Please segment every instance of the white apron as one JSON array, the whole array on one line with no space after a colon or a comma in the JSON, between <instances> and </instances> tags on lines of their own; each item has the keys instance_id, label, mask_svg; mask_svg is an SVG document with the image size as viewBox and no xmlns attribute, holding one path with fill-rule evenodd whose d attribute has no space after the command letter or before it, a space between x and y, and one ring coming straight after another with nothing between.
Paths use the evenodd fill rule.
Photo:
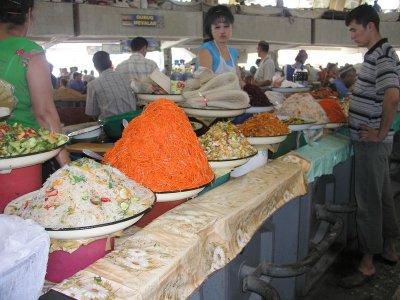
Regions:
<instances>
[{"instance_id":1,"label":"white apron","mask_svg":"<svg viewBox=\"0 0 400 300\"><path fill-rule=\"evenodd\" d=\"M217 74L221 74L229 72L232 72L236 74L236 67L233 60L230 52L228 48L228 52L232 63L232 66L228 65L225 60L221 54L221 52L218 46L214 40L214 43L219 52L220 60L219 64L215 72L213 73Z\"/></svg>"}]
</instances>

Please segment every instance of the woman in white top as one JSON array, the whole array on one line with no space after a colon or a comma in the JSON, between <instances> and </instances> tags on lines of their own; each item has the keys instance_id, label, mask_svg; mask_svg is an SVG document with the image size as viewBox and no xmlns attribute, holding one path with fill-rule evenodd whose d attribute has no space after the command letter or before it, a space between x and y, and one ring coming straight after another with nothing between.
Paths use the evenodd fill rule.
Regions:
<instances>
[{"instance_id":1,"label":"woman in white top","mask_svg":"<svg viewBox=\"0 0 400 300\"><path fill-rule=\"evenodd\" d=\"M220 74L228 72L232 72L237 74L241 85L243 88L244 83L241 78L239 69L237 65L238 59L238 53L236 49L227 46L232 34L232 29L234 21L234 16L228 7L223 5L218 5L210 8L206 13L204 21L204 33L206 37L203 44L199 47L198 60L198 65L212 70L216 74Z\"/></svg>"}]
</instances>

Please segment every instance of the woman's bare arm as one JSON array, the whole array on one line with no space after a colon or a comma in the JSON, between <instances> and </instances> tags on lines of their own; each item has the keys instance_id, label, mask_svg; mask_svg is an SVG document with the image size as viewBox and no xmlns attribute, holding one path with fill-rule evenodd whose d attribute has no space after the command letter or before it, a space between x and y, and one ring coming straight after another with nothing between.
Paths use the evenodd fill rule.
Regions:
<instances>
[{"instance_id":1,"label":"woman's bare arm","mask_svg":"<svg viewBox=\"0 0 400 300\"><path fill-rule=\"evenodd\" d=\"M53 100L52 89L49 67L48 63L43 52L43 54L39 54L33 55L30 61L27 72L27 79L31 100L33 112L37 121L40 126L55 132L61 132L60 119ZM57 157L58 163L62 166L69 162L69 154L64 148Z\"/></svg>"}]
</instances>

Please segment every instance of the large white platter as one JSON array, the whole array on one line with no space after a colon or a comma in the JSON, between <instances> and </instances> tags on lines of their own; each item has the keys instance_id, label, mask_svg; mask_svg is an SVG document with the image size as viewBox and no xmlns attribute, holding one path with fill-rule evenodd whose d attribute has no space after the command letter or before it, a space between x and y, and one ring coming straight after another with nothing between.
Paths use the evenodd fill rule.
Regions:
<instances>
[{"instance_id":1,"label":"large white platter","mask_svg":"<svg viewBox=\"0 0 400 300\"><path fill-rule=\"evenodd\" d=\"M326 128L331 129L335 129L345 125L347 123L327 123L325 127Z\"/></svg>"},{"instance_id":2,"label":"large white platter","mask_svg":"<svg viewBox=\"0 0 400 300\"><path fill-rule=\"evenodd\" d=\"M308 129L316 123L316 121L314 120L308 120L304 119L303 118L304 122L303 124L288 124L284 123L288 126L291 131L302 131L300 130ZM282 121L288 119L290 119L290 117L286 116L276 116Z\"/></svg>"},{"instance_id":3,"label":"large white platter","mask_svg":"<svg viewBox=\"0 0 400 300\"><path fill-rule=\"evenodd\" d=\"M240 166L246 163L253 157L258 153L256 151L256 153L250 156L243 158L232 159L222 160L209 160L209 162L210 166L214 169L225 168L233 168L239 166Z\"/></svg>"},{"instance_id":4,"label":"large white platter","mask_svg":"<svg viewBox=\"0 0 400 300\"><path fill-rule=\"evenodd\" d=\"M182 109L189 115L201 117L222 118L230 117L234 117L243 114L248 108L249 107L238 109L227 109L211 107L203 108L197 108L187 107L181 106Z\"/></svg>"},{"instance_id":5,"label":"large white platter","mask_svg":"<svg viewBox=\"0 0 400 300\"><path fill-rule=\"evenodd\" d=\"M202 186L202 187L194 189L177 192L168 192L156 193L156 196L157 202L166 202L180 200L193 197L195 196L202 191L205 187L206 186Z\"/></svg>"},{"instance_id":6,"label":"large white platter","mask_svg":"<svg viewBox=\"0 0 400 300\"><path fill-rule=\"evenodd\" d=\"M101 132L101 126L99 125L96 125L88 127L69 133L68 135L71 139L72 140L80 140L94 138L99 137Z\"/></svg>"},{"instance_id":7,"label":"large white platter","mask_svg":"<svg viewBox=\"0 0 400 300\"><path fill-rule=\"evenodd\" d=\"M283 93L296 93L303 92L307 92L311 89L308 87L295 87L291 88L289 87L287 88L272 88L272 91Z\"/></svg>"},{"instance_id":8,"label":"large white platter","mask_svg":"<svg viewBox=\"0 0 400 300\"><path fill-rule=\"evenodd\" d=\"M138 221L150 208L149 208L135 215L125 219L108 223L97 225L83 227L67 228L54 229L50 228L45 228L49 234L50 238L55 239L84 239L93 238L110 234L124 229L132 225ZM21 201L28 200L32 199L38 191L35 191L24 195L16 199Z\"/></svg>"},{"instance_id":9,"label":"large white platter","mask_svg":"<svg viewBox=\"0 0 400 300\"><path fill-rule=\"evenodd\" d=\"M137 98L142 101L149 102L155 101L160 98L163 98L168 99L175 102L180 102L184 100L185 99L181 96L183 95L169 94L147 94L139 93L135 95L137 96Z\"/></svg>"},{"instance_id":10,"label":"large white platter","mask_svg":"<svg viewBox=\"0 0 400 300\"><path fill-rule=\"evenodd\" d=\"M261 137L247 137L248 140L250 144L255 145L263 145L274 144L279 143L283 141L287 138L287 135L283 135L279 136Z\"/></svg>"},{"instance_id":11,"label":"large white platter","mask_svg":"<svg viewBox=\"0 0 400 300\"><path fill-rule=\"evenodd\" d=\"M244 112L249 113L257 113L268 112L274 110L274 106L261 106L259 107L253 106L249 108Z\"/></svg>"},{"instance_id":12,"label":"large white platter","mask_svg":"<svg viewBox=\"0 0 400 300\"><path fill-rule=\"evenodd\" d=\"M197 188L189 189L180 191L172 192L161 192L155 193L157 202L166 202L180 200L194 197L202 191L205 187L211 183L214 179L208 183L204 185Z\"/></svg>"},{"instance_id":13,"label":"large white platter","mask_svg":"<svg viewBox=\"0 0 400 300\"><path fill-rule=\"evenodd\" d=\"M317 129L321 129L325 128L327 124L325 123L320 124L322 123L315 123L317 124L312 124L312 126L311 126L307 129L311 129L313 130Z\"/></svg>"},{"instance_id":14,"label":"large white platter","mask_svg":"<svg viewBox=\"0 0 400 300\"><path fill-rule=\"evenodd\" d=\"M66 142L58 147L53 149L32 154L24 154L16 156L4 158L0 158L0 173L9 173L13 169L19 168L26 167L42 163L56 156L60 152L62 147L68 142L69 138L65 135Z\"/></svg>"}]
</instances>

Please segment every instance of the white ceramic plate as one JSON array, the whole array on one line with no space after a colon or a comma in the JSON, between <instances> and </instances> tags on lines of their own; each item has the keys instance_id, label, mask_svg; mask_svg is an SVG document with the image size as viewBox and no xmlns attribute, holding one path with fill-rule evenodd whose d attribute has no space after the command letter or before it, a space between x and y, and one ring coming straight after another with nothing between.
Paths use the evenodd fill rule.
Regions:
<instances>
[{"instance_id":1,"label":"white ceramic plate","mask_svg":"<svg viewBox=\"0 0 400 300\"><path fill-rule=\"evenodd\" d=\"M84 239L93 238L110 234L124 229L131 226L139 220L144 214L148 210L146 210L138 215L129 218L114 222L100 225L85 227L67 229L63 229L55 230L46 228L46 230L49 234L50 238L55 239Z\"/></svg>"},{"instance_id":2,"label":"white ceramic plate","mask_svg":"<svg viewBox=\"0 0 400 300\"><path fill-rule=\"evenodd\" d=\"M168 99L175 102L180 102L184 100L182 96L183 95L177 95L171 94L165 95L167 94L147 94L139 93L135 95L137 96L139 100L143 101L148 102L156 101L157 99L162 98Z\"/></svg>"},{"instance_id":3,"label":"white ceramic plate","mask_svg":"<svg viewBox=\"0 0 400 300\"><path fill-rule=\"evenodd\" d=\"M283 135L279 136L261 137L247 137L248 140L250 144L255 145L261 145L274 144L279 143L283 141L287 138L287 135Z\"/></svg>"},{"instance_id":4,"label":"white ceramic plate","mask_svg":"<svg viewBox=\"0 0 400 300\"><path fill-rule=\"evenodd\" d=\"M234 159L220 160L209 160L209 162L210 166L214 169L225 168L233 168L239 166L240 166L246 163L253 157L258 153L256 151L256 153L250 156L243 158Z\"/></svg>"},{"instance_id":5,"label":"white ceramic plate","mask_svg":"<svg viewBox=\"0 0 400 300\"><path fill-rule=\"evenodd\" d=\"M268 112L274 110L274 107L272 106L267 106L253 107L253 106L249 108L244 112L249 113L257 113Z\"/></svg>"},{"instance_id":6,"label":"white ceramic plate","mask_svg":"<svg viewBox=\"0 0 400 300\"><path fill-rule=\"evenodd\" d=\"M67 135L73 140L78 140L94 138L99 137L101 132L101 126L99 125L94 125L96 126L92 126L81 129L78 130L70 133Z\"/></svg>"},{"instance_id":7,"label":"white ceramic plate","mask_svg":"<svg viewBox=\"0 0 400 300\"><path fill-rule=\"evenodd\" d=\"M325 123L323 124L319 123L315 123L317 124L313 124L308 128L306 128L311 130L312 128L312 130L325 128L327 124Z\"/></svg>"},{"instance_id":8,"label":"white ceramic plate","mask_svg":"<svg viewBox=\"0 0 400 300\"><path fill-rule=\"evenodd\" d=\"M214 179L213 180L206 184L200 187L191 189L173 192L163 192L155 193L156 195L156 201L159 202L166 202L180 200L188 198L194 197L203 190L206 186L210 184Z\"/></svg>"},{"instance_id":9,"label":"white ceramic plate","mask_svg":"<svg viewBox=\"0 0 400 300\"><path fill-rule=\"evenodd\" d=\"M135 215L125 219L108 223L97 225L83 227L67 228L54 229L50 228L45 228L49 234L50 238L55 239L84 239L93 238L110 234L124 229L132 225L138 221L150 208L149 208ZM14 200L28 200L33 198L38 191L34 191L20 197Z\"/></svg>"},{"instance_id":10,"label":"white ceramic plate","mask_svg":"<svg viewBox=\"0 0 400 300\"><path fill-rule=\"evenodd\" d=\"M156 193L156 196L157 202L166 202L180 200L193 197L195 196L202 191L205 187L205 186L195 189L178 192L170 192Z\"/></svg>"},{"instance_id":11,"label":"white ceramic plate","mask_svg":"<svg viewBox=\"0 0 400 300\"><path fill-rule=\"evenodd\" d=\"M303 92L307 92L311 89L308 87L296 87L290 88L290 87L288 88L272 88L272 91L283 93L296 93Z\"/></svg>"},{"instance_id":12,"label":"white ceramic plate","mask_svg":"<svg viewBox=\"0 0 400 300\"><path fill-rule=\"evenodd\" d=\"M302 124L286 124L292 132L293 131L300 131L306 129L308 129L316 123L317 122L313 120L309 120L303 119L304 123ZM276 116L281 120L291 119L287 116Z\"/></svg>"},{"instance_id":13,"label":"white ceramic plate","mask_svg":"<svg viewBox=\"0 0 400 300\"><path fill-rule=\"evenodd\" d=\"M53 149L45 151L32 154L24 154L16 156L5 158L0 158L0 173L9 173L12 169L26 167L42 163L56 156L60 152L62 147L68 142L69 138L65 135L65 143Z\"/></svg>"},{"instance_id":14,"label":"white ceramic plate","mask_svg":"<svg viewBox=\"0 0 400 300\"><path fill-rule=\"evenodd\" d=\"M335 129L345 125L347 123L327 123L325 127L326 128L331 129Z\"/></svg>"},{"instance_id":15,"label":"white ceramic plate","mask_svg":"<svg viewBox=\"0 0 400 300\"><path fill-rule=\"evenodd\" d=\"M203 117L219 118L234 117L242 114L249 108L235 109L212 108L210 107L206 108L202 108L182 107L184 106L180 107L189 115Z\"/></svg>"}]
</instances>

